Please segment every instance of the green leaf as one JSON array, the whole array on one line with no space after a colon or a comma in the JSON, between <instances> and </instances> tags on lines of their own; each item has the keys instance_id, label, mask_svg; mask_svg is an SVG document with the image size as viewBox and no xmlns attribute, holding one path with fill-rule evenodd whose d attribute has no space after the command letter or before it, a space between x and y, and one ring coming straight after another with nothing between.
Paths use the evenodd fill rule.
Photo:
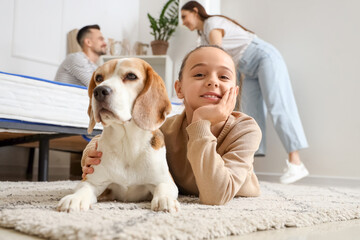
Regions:
<instances>
[{"instance_id":1,"label":"green leaf","mask_svg":"<svg viewBox=\"0 0 360 240\"><path fill-rule=\"evenodd\" d=\"M175 31L178 24L178 22L179 0L170 0L165 3L165 4L162 9L159 19L156 19L149 14L150 13L147 14L150 22L150 26L152 30L151 34L153 35L155 40L164 40L168 41Z\"/></svg>"}]
</instances>

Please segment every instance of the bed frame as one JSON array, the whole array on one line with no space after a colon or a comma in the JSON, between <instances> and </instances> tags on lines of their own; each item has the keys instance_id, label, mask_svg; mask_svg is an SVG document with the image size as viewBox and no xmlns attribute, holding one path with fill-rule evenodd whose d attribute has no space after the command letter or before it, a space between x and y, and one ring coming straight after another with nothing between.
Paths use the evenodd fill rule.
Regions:
<instances>
[{"instance_id":1,"label":"bed frame","mask_svg":"<svg viewBox=\"0 0 360 240\"><path fill-rule=\"evenodd\" d=\"M17 121L6 119L0 119L0 128L2 129L9 130L9 132L0 132L0 147L9 146L23 146L32 148L29 157L29 166L33 163L34 147L39 147L39 158L38 181L48 181L49 150L52 149L76 153L81 153L88 142L88 136L93 136L100 134L102 130L94 130L92 134L88 135L87 130L88 129L82 128L61 126L42 124L21 121ZM66 141L52 141L50 140L64 139Z\"/></svg>"}]
</instances>

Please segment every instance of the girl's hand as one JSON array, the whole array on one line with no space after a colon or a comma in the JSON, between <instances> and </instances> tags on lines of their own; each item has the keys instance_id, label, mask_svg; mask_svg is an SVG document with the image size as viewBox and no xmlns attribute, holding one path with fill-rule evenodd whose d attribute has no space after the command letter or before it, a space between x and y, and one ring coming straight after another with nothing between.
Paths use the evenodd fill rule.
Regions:
<instances>
[{"instance_id":1,"label":"girl's hand","mask_svg":"<svg viewBox=\"0 0 360 240\"><path fill-rule=\"evenodd\" d=\"M96 141L95 149L92 149L88 151L88 156L85 158L84 165L82 168L82 172L83 172L82 177L84 180L87 174L91 174L94 172L94 168L90 166L92 165L96 165L100 164L101 160L102 152L98 151L97 150L98 144Z\"/></svg>"},{"instance_id":2,"label":"girl's hand","mask_svg":"<svg viewBox=\"0 0 360 240\"><path fill-rule=\"evenodd\" d=\"M229 116L234 109L235 108L236 100L236 96L237 98L239 88L236 86L231 88L223 95L223 96L219 103L213 105L211 104L204 106L200 107L194 111L192 121L192 123L201 120L209 120L212 126L220 122L225 121L226 121Z\"/></svg>"}]
</instances>

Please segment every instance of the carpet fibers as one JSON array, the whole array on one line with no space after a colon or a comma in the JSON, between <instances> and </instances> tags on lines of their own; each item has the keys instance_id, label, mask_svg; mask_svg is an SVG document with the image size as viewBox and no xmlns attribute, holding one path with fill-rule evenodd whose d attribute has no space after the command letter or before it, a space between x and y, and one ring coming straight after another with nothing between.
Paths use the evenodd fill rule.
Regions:
<instances>
[{"instance_id":1,"label":"carpet fibers","mask_svg":"<svg viewBox=\"0 0 360 240\"><path fill-rule=\"evenodd\" d=\"M360 218L360 188L346 188L287 185L265 182L261 182L262 196L255 198L236 198L224 206L213 206L201 205L198 198L185 196L178 197L181 207L180 212L173 214L151 211L149 202L134 203L110 202L101 202L94 205L91 211L76 213L56 212L55 207L60 199L64 196L71 193L78 181L57 181L55 182L0 182L0 227L11 228L24 233L50 239L202 239L244 234L262 230L278 229L288 227L301 227L336 221L343 221Z\"/></svg>"}]
</instances>

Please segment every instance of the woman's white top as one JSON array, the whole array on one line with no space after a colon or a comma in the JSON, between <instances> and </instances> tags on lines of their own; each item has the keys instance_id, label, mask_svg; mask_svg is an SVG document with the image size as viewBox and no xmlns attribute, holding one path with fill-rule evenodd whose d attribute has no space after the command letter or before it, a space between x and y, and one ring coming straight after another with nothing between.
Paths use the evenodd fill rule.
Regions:
<instances>
[{"instance_id":1,"label":"woman's white top","mask_svg":"<svg viewBox=\"0 0 360 240\"><path fill-rule=\"evenodd\" d=\"M212 29L221 29L225 32L222 40L222 47L232 56L235 61L239 60L249 44L250 44L256 35L245 30L231 21L223 17L216 16L208 18L204 22L203 31L200 36L201 40L201 44L210 44L209 39L209 35Z\"/></svg>"}]
</instances>

